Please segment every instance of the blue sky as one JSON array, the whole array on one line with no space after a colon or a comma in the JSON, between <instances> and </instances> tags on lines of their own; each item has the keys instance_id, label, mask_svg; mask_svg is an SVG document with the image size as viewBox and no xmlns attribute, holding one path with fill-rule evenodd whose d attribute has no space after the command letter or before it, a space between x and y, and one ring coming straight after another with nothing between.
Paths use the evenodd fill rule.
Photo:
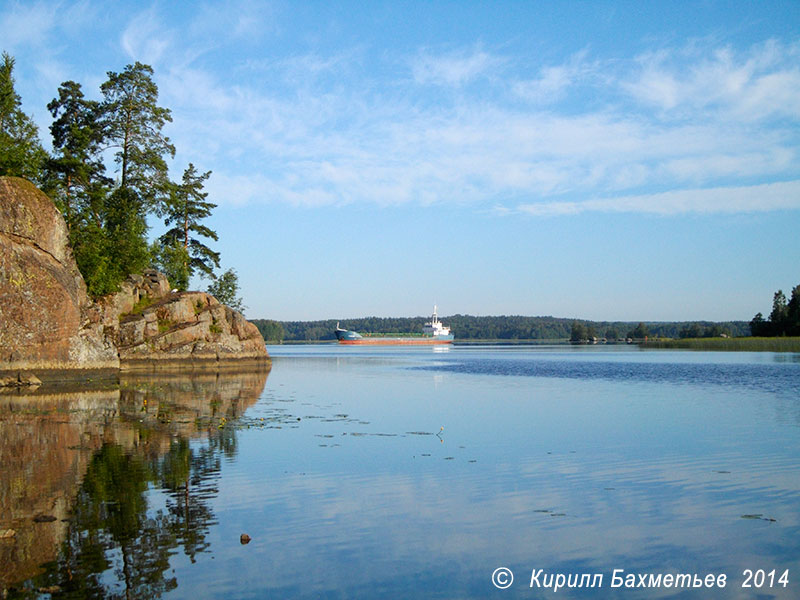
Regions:
<instances>
[{"instance_id":1,"label":"blue sky","mask_svg":"<svg viewBox=\"0 0 800 600\"><path fill-rule=\"evenodd\" d=\"M15 78L25 111L38 122L43 143L49 145L49 103L62 80L78 80L89 97L97 97L105 75L137 60L153 66L162 106L172 109L173 122L164 129L178 149L170 171L177 180L189 162L213 173L205 189L219 206L208 224L219 232L223 266L237 269L248 317L290 320L427 314L435 301L441 313L547 315L605 320L748 320L758 311L769 313L773 291L800 285L800 2L785 2L113 2L0 2L0 46L16 58Z\"/></svg>"}]
</instances>

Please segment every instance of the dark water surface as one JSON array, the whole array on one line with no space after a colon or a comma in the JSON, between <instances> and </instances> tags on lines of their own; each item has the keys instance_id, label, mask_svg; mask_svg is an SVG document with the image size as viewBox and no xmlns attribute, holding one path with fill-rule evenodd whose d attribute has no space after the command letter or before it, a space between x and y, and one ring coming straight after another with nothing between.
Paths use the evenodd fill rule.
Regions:
<instances>
[{"instance_id":1,"label":"dark water surface","mask_svg":"<svg viewBox=\"0 0 800 600\"><path fill-rule=\"evenodd\" d=\"M455 347L447 349L307 346L270 348L274 363L271 373L124 380L120 390L68 391L41 390L34 396L0 395L0 587L6 597L328 598L800 598L800 354L641 351L628 347ZM725 589L611 587L615 568L630 574L727 576ZM556 576L603 574L602 587L545 588ZM495 589L491 576L499 566L512 570L515 580L507 590ZM743 589L747 568L757 576ZM530 588L532 571L541 573Z\"/></svg>"}]
</instances>

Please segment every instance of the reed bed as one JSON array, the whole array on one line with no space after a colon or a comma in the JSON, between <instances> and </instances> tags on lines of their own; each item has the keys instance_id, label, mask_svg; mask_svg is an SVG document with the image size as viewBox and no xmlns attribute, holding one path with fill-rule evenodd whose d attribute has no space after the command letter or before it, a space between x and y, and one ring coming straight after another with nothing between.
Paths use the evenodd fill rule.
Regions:
<instances>
[{"instance_id":1,"label":"reed bed","mask_svg":"<svg viewBox=\"0 0 800 600\"><path fill-rule=\"evenodd\" d=\"M649 340L641 344L644 348L664 348L701 350L712 351L754 351L777 352L789 352L800 353L800 337L742 337L728 338L717 337L711 338L662 339L656 340Z\"/></svg>"}]
</instances>

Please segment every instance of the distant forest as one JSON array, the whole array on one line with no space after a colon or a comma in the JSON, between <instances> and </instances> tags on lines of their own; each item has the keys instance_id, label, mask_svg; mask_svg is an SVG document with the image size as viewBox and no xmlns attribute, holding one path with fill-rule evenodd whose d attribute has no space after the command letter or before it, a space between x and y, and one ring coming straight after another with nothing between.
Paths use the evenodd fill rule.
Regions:
<instances>
[{"instance_id":1,"label":"distant forest","mask_svg":"<svg viewBox=\"0 0 800 600\"><path fill-rule=\"evenodd\" d=\"M620 322L577 320L570 318L511 316L486 316L452 315L441 319L443 323L451 328L456 340L551 341L568 341L573 333L573 324L578 323L597 332L598 337L606 337L606 333L616 333L616 337L624 337L639 326L640 322ZM259 319L251 320L259 329L268 342L302 342L329 341L335 339L334 331L338 322L341 327L363 333L420 333L424 324L430 317L392 318L369 317L356 319L311 321L278 321ZM687 331L713 331L716 335L724 333L730 336L750 336L750 323L743 321L721 322L699 321L680 322L645 322L650 337L686 338Z\"/></svg>"}]
</instances>

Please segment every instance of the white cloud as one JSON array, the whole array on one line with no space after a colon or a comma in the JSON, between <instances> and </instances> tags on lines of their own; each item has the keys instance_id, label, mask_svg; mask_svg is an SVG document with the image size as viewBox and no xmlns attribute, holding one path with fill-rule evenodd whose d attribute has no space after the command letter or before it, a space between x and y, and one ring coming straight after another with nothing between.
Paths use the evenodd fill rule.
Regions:
<instances>
[{"instance_id":1,"label":"white cloud","mask_svg":"<svg viewBox=\"0 0 800 600\"><path fill-rule=\"evenodd\" d=\"M518 211L535 217L571 215L590 212L645 213L665 216L685 214L727 214L800 209L800 180L793 181L738 187L721 187L705 189L689 189L642 195L623 196L579 202L547 202L519 205Z\"/></svg>"},{"instance_id":2,"label":"white cloud","mask_svg":"<svg viewBox=\"0 0 800 600\"><path fill-rule=\"evenodd\" d=\"M690 197L716 212L726 210L709 190L756 190L747 185L773 180L797 180L800 154L800 88L799 45L772 41L744 49L694 44L612 61L593 57L585 50L531 69L529 59L474 46L437 53L425 48L405 57L377 55L366 47L337 48L334 52L245 53L226 70L213 70L227 58L226 49L272 27L268 11L235 12L235 4L206 5L184 29L166 21L157 3L132 16L117 39L128 58L154 64L161 105L171 108L174 120L166 131L177 146L176 177L191 160L201 169L214 171L211 181L220 202L281 202L301 206L354 203L385 205L452 203L480 208L520 205L527 214L571 214L588 211L703 212L679 201ZM40 79L47 79L51 98L60 68L57 55L37 61ZM26 14L52 37L54 24L38 3ZM794 207L793 203L772 201L755 208L746 202L727 203L736 210L771 210ZM411 65L413 80L392 68L367 72L375 63ZM5 30L22 16L22 4L0 14ZM230 39L217 34L229 30Z\"/></svg>"},{"instance_id":3,"label":"white cloud","mask_svg":"<svg viewBox=\"0 0 800 600\"><path fill-rule=\"evenodd\" d=\"M0 17L0 32L2 32L2 49L13 54L19 45L41 45L47 43L51 34L57 23L57 10L52 4L43 2L10 2L5 11Z\"/></svg>"},{"instance_id":4,"label":"white cloud","mask_svg":"<svg viewBox=\"0 0 800 600\"><path fill-rule=\"evenodd\" d=\"M515 94L528 101L536 103L552 103L562 98L570 87L584 80L594 73L598 64L587 61L587 52L584 50L572 56L566 63L557 65L550 65L542 67L537 78L517 81L512 84L512 88Z\"/></svg>"},{"instance_id":5,"label":"white cloud","mask_svg":"<svg viewBox=\"0 0 800 600\"><path fill-rule=\"evenodd\" d=\"M163 26L154 5L140 13L133 18L122 34L120 41L122 47L131 60L143 62L152 66L158 64L172 42L173 33Z\"/></svg>"},{"instance_id":6,"label":"white cloud","mask_svg":"<svg viewBox=\"0 0 800 600\"><path fill-rule=\"evenodd\" d=\"M698 111L752 121L773 117L800 118L800 44L782 45L773 39L737 53L729 47L717 48L695 45L675 50L664 50L640 55L636 61L640 68L631 76L624 76L620 81L621 88L641 103L666 111L697 115Z\"/></svg>"},{"instance_id":7,"label":"white cloud","mask_svg":"<svg viewBox=\"0 0 800 600\"><path fill-rule=\"evenodd\" d=\"M503 59L481 50L476 49L471 51L452 52L447 54L434 55L426 51L421 52L412 63L412 72L415 82L422 84L433 84L453 86L461 86L500 67L504 63Z\"/></svg>"}]
</instances>

